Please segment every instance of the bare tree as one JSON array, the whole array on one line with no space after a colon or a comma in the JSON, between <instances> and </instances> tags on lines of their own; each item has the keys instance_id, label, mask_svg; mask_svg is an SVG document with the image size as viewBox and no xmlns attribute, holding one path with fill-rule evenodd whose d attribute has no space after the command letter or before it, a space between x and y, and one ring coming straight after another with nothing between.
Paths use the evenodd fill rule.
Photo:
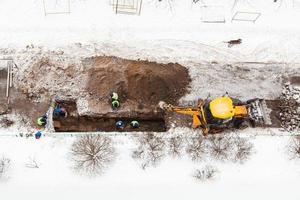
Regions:
<instances>
[{"instance_id":1,"label":"bare tree","mask_svg":"<svg viewBox=\"0 0 300 200\"><path fill-rule=\"evenodd\" d=\"M31 168L39 168L39 163L37 162L35 157L31 157L31 155L28 159L27 163L25 165L26 167Z\"/></svg>"},{"instance_id":2,"label":"bare tree","mask_svg":"<svg viewBox=\"0 0 300 200\"><path fill-rule=\"evenodd\" d=\"M11 160L8 158L4 156L2 156L0 160L0 179L5 177L6 176L8 171L9 171L11 163Z\"/></svg>"},{"instance_id":3,"label":"bare tree","mask_svg":"<svg viewBox=\"0 0 300 200\"><path fill-rule=\"evenodd\" d=\"M233 144L232 139L230 136L218 135L214 135L208 138L209 144L209 152L212 157L218 160L226 160L230 159L232 152L232 146Z\"/></svg>"},{"instance_id":4,"label":"bare tree","mask_svg":"<svg viewBox=\"0 0 300 200\"><path fill-rule=\"evenodd\" d=\"M287 146L287 150L290 157L290 159L300 159L300 136L296 136L291 138L288 145Z\"/></svg>"},{"instance_id":5,"label":"bare tree","mask_svg":"<svg viewBox=\"0 0 300 200\"><path fill-rule=\"evenodd\" d=\"M193 175L193 177L197 179L197 180L204 181L210 180L214 179L218 171L216 168L210 165L207 165L201 169L196 169Z\"/></svg>"},{"instance_id":6,"label":"bare tree","mask_svg":"<svg viewBox=\"0 0 300 200\"><path fill-rule=\"evenodd\" d=\"M75 170L85 173L89 175L96 175L101 173L113 160L115 156L115 150L112 144L112 140L109 137L100 135L87 135L82 137L81 137L75 141L72 145L71 150L71 154L74 165Z\"/></svg>"},{"instance_id":7,"label":"bare tree","mask_svg":"<svg viewBox=\"0 0 300 200\"><path fill-rule=\"evenodd\" d=\"M241 163L242 163L248 159L250 159L249 158L253 152L253 144L249 142L246 138L236 137L235 137L233 142L235 150L233 159L235 160L233 161L237 161Z\"/></svg>"},{"instance_id":8,"label":"bare tree","mask_svg":"<svg viewBox=\"0 0 300 200\"><path fill-rule=\"evenodd\" d=\"M175 136L177 137L171 137L169 140L168 147L168 151L169 155L173 156L174 157L180 157L182 153L183 145L183 138L179 136Z\"/></svg>"},{"instance_id":9,"label":"bare tree","mask_svg":"<svg viewBox=\"0 0 300 200\"><path fill-rule=\"evenodd\" d=\"M206 144L205 140L203 136L199 134L197 134L196 137L189 138L187 142L186 152L191 159L194 160L200 160L204 159L205 155L207 151L206 148Z\"/></svg>"},{"instance_id":10,"label":"bare tree","mask_svg":"<svg viewBox=\"0 0 300 200\"><path fill-rule=\"evenodd\" d=\"M163 138L156 136L152 133L142 134L138 139L138 145L137 149L133 151L132 156L135 159L141 162L141 166L143 170L150 166L154 166L158 164L162 159L165 155L165 142Z\"/></svg>"}]
</instances>

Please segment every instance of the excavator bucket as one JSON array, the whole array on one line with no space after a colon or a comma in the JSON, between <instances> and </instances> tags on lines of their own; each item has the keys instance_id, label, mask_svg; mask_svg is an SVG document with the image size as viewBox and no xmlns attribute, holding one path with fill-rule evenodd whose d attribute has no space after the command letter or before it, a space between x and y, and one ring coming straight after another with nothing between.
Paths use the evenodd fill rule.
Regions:
<instances>
[{"instance_id":1,"label":"excavator bucket","mask_svg":"<svg viewBox=\"0 0 300 200\"><path fill-rule=\"evenodd\" d=\"M270 125L271 123L270 115L270 111L268 108L264 99L253 99L255 100L250 100L246 103L248 103L248 108L249 118L255 122L255 124L266 125Z\"/></svg>"}]
</instances>

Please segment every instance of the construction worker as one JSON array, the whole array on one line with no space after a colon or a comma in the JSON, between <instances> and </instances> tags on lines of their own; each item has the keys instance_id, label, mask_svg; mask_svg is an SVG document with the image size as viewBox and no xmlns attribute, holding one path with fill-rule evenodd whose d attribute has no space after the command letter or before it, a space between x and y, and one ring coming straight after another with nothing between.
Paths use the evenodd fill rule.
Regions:
<instances>
[{"instance_id":1,"label":"construction worker","mask_svg":"<svg viewBox=\"0 0 300 200\"><path fill-rule=\"evenodd\" d=\"M118 120L115 125L116 125L116 128L119 129L123 129L125 126L124 122L122 120Z\"/></svg>"},{"instance_id":2,"label":"construction worker","mask_svg":"<svg viewBox=\"0 0 300 200\"><path fill-rule=\"evenodd\" d=\"M53 113L54 117L60 117L58 116L67 117L67 114L66 109L59 106L58 106L54 109Z\"/></svg>"},{"instance_id":3,"label":"construction worker","mask_svg":"<svg viewBox=\"0 0 300 200\"><path fill-rule=\"evenodd\" d=\"M36 139L40 139L42 135L43 134L39 131L35 133L35 137Z\"/></svg>"},{"instance_id":4,"label":"construction worker","mask_svg":"<svg viewBox=\"0 0 300 200\"><path fill-rule=\"evenodd\" d=\"M113 101L118 100L118 94L116 92L112 92L110 96L111 96L111 100Z\"/></svg>"},{"instance_id":5,"label":"construction worker","mask_svg":"<svg viewBox=\"0 0 300 200\"><path fill-rule=\"evenodd\" d=\"M117 100L113 100L111 104L111 105L113 109L117 109L120 105L119 101Z\"/></svg>"},{"instance_id":6,"label":"construction worker","mask_svg":"<svg viewBox=\"0 0 300 200\"><path fill-rule=\"evenodd\" d=\"M37 124L40 126L45 126L47 122L47 116L45 115L43 116L38 118L37 120Z\"/></svg>"},{"instance_id":7,"label":"construction worker","mask_svg":"<svg viewBox=\"0 0 300 200\"><path fill-rule=\"evenodd\" d=\"M119 99L118 98L118 94L116 92L112 92L110 95L111 99L111 105L113 109L117 109L120 105Z\"/></svg>"},{"instance_id":8,"label":"construction worker","mask_svg":"<svg viewBox=\"0 0 300 200\"><path fill-rule=\"evenodd\" d=\"M139 122L135 120L133 120L133 122L132 120L130 124L132 128L139 128Z\"/></svg>"}]
</instances>

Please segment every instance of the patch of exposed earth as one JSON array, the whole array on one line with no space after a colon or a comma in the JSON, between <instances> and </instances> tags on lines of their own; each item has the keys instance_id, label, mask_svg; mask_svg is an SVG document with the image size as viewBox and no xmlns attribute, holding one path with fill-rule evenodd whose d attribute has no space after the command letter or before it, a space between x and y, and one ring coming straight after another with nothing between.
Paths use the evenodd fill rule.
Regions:
<instances>
[{"instance_id":1,"label":"patch of exposed earth","mask_svg":"<svg viewBox=\"0 0 300 200\"><path fill-rule=\"evenodd\" d=\"M188 92L190 80L188 70L184 67L176 63L162 64L153 62L128 60L115 57L102 57L85 58L80 64L73 64L69 65L44 57L36 61L22 72L15 74L15 85L16 89L11 98L11 105L16 112L28 116L34 124L37 117L44 114L49 106L52 99L65 100L71 100L77 103L78 113L83 116L91 116L96 117L102 116L127 117L138 116L143 119L155 115L158 102L162 100L170 103L177 104L179 99ZM114 91L119 93L121 106L118 110L112 110L109 95Z\"/></svg>"}]
</instances>

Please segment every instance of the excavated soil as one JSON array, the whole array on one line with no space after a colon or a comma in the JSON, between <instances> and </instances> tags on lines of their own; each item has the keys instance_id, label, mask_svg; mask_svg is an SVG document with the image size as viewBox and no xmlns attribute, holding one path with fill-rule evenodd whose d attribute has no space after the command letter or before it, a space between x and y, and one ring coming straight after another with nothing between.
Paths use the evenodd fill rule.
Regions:
<instances>
[{"instance_id":1,"label":"excavated soil","mask_svg":"<svg viewBox=\"0 0 300 200\"><path fill-rule=\"evenodd\" d=\"M23 94L17 90L13 89L11 91L11 97L12 95L11 101L9 107L16 113L22 116L25 121L25 122L29 122L30 125L35 128L40 128L36 123L38 117L39 117L45 114L49 108L50 104L50 102L36 102L29 98L24 94Z\"/></svg>"},{"instance_id":2,"label":"excavated soil","mask_svg":"<svg viewBox=\"0 0 300 200\"><path fill-rule=\"evenodd\" d=\"M164 117L164 113L158 112L157 107L159 101L164 101L175 104L187 91L190 80L187 69L178 64L161 64L145 61L136 61L123 59L115 57L96 57L83 60L84 69L87 69L88 79L85 90L88 94L87 101L92 114L85 114L79 115L77 111L78 109L76 103L64 101L60 102L67 107L67 110L75 110L66 118L59 118L55 119L55 130L59 132L78 131L78 132L95 131L154 131L158 132L167 130ZM118 93L120 98L121 106L117 111L110 108L110 101L109 94L114 91ZM140 123L140 129L132 129L129 124L131 120L138 120ZM124 121L126 125L124 129L116 129L115 124L118 119Z\"/></svg>"},{"instance_id":3,"label":"excavated soil","mask_svg":"<svg viewBox=\"0 0 300 200\"><path fill-rule=\"evenodd\" d=\"M154 105L156 106L159 101L164 101L175 104L187 91L190 80L188 72L186 68L176 63L160 64L154 62L129 60L113 57L95 57L97 58L92 58L85 61L86 65L94 65L89 71L89 78L87 86L87 91L91 93L92 96L101 98L108 96L110 92L115 91L119 93L122 102L128 101L136 102L144 106Z\"/></svg>"},{"instance_id":4,"label":"excavated soil","mask_svg":"<svg viewBox=\"0 0 300 200\"><path fill-rule=\"evenodd\" d=\"M15 111L27 117L34 127L34 125L37 117L44 115L50 104L51 99L63 100L67 102L71 100L76 104L79 100L86 103L78 109L76 105L77 112L74 116L70 115L67 119L58 119L61 128L56 128L56 131L115 131L115 121L119 119L128 122L133 119L137 119L142 123L139 131L165 131L165 125L164 117L162 113L157 113L157 106L159 101L164 101L170 103L176 104L181 97L186 93L189 87L190 79L187 69L177 63L161 64L153 62L143 61L127 60L122 58L101 56L83 59L81 63L65 64L62 61L44 57L38 60L21 73L16 72L16 90L11 105ZM119 109L115 110L111 109L109 94L113 92L118 92L121 105ZM125 127L124 131L131 131L129 127Z\"/></svg>"}]
</instances>

